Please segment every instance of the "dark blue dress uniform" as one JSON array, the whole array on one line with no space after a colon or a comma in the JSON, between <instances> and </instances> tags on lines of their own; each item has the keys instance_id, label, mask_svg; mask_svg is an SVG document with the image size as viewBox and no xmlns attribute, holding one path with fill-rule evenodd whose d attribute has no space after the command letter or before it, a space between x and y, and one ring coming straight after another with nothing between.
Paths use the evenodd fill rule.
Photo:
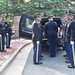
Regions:
<instances>
[{"instance_id":1,"label":"dark blue dress uniform","mask_svg":"<svg viewBox=\"0 0 75 75\"><path fill-rule=\"evenodd\" d=\"M56 22L52 21L48 22L45 26L45 30L49 44L49 48L50 54L51 57L55 57L56 56L56 52L57 42L57 37L58 27Z\"/></svg>"},{"instance_id":2,"label":"dark blue dress uniform","mask_svg":"<svg viewBox=\"0 0 75 75\"><path fill-rule=\"evenodd\" d=\"M67 55L64 56L69 56L69 50L68 52L69 44L70 44L69 41L69 37L67 36L69 36L68 32L70 21L66 21L64 29L64 43ZM71 62L69 60L64 62L67 62L65 63Z\"/></svg>"},{"instance_id":3,"label":"dark blue dress uniform","mask_svg":"<svg viewBox=\"0 0 75 75\"><path fill-rule=\"evenodd\" d=\"M41 62L40 63L41 50L42 38L42 31L41 24L39 22L35 21L33 23L33 29L32 27L33 33L32 35L33 47L34 52L33 57L33 63L36 64L36 63L40 64ZM39 44L37 46L37 41L39 41Z\"/></svg>"},{"instance_id":4,"label":"dark blue dress uniform","mask_svg":"<svg viewBox=\"0 0 75 75\"><path fill-rule=\"evenodd\" d=\"M69 56L71 64L71 65L68 66L74 68L75 68L75 24L75 20L72 20L70 25L69 26L68 33L69 35L68 36L70 41L68 42L73 41L74 43L72 45L70 42L69 46L68 50L69 48Z\"/></svg>"},{"instance_id":5,"label":"dark blue dress uniform","mask_svg":"<svg viewBox=\"0 0 75 75\"><path fill-rule=\"evenodd\" d=\"M0 20L0 28L1 40L1 49L0 50L1 52L5 52L5 30L4 25Z\"/></svg>"},{"instance_id":6,"label":"dark blue dress uniform","mask_svg":"<svg viewBox=\"0 0 75 75\"><path fill-rule=\"evenodd\" d=\"M6 48L10 48L11 39L12 33L11 23L8 21L7 20L4 24L5 28L5 32L6 40Z\"/></svg>"}]
</instances>

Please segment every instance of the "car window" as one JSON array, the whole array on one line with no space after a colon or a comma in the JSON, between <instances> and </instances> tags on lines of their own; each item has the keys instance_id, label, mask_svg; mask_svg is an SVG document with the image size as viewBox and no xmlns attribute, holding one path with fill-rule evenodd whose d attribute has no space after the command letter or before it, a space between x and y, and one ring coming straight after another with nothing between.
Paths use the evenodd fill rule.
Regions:
<instances>
[{"instance_id":1,"label":"car window","mask_svg":"<svg viewBox=\"0 0 75 75\"><path fill-rule=\"evenodd\" d=\"M32 28L32 26L33 20L31 19L26 18L26 27L28 28Z\"/></svg>"}]
</instances>

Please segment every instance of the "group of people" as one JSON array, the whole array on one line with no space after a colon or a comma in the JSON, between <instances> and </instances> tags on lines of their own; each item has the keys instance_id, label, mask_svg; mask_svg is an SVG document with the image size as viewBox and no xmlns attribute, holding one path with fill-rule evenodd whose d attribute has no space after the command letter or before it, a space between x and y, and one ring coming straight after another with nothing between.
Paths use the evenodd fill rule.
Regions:
<instances>
[{"instance_id":1,"label":"group of people","mask_svg":"<svg viewBox=\"0 0 75 75\"><path fill-rule=\"evenodd\" d=\"M5 41L6 43L6 48L11 48L10 45L11 41L11 37L12 33L11 23L9 22L10 18L9 16L6 16L6 21L4 22L2 22L2 15L0 15L0 52L6 52L5 47ZM6 41L5 39L6 36Z\"/></svg>"},{"instance_id":2,"label":"group of people","mask_svg":"<svg viewBox=\"0 0 75 75\"><path fill-rule=\"evenodd\" d=\"M65 48L66 52L66 54L62 56L66 57L66 61L64 62L69 63L70 63L72 64L67 66L70 68L75 68L75 21L74 16L75 18L75 13L70 11L70 12L65 14L63 17L64 22L63 29L64 43Z\"/></svg>"},{"instance_id":3,"label":"group of people","mask_svg":"<svg viewBox=\"0 0 75 75\"><path fill-rule=\"evenodd\" d=\"M41 55L42 45L42 36L43 38L42 26L40 22L41 20L41 16L39 15L35 15L34 18L35 19L33 23L33 30L32 28L33 32L32 39L33 43L33 47L34 45L33 50L34 50L33 59L33 63L36 64L41 64L43 63L39 61L43 58L43 55ZM53 17L51 16L48 17L48 21L45 25L45 29L44 27L45 33L49 43L49 47L50 55L51 57L55 57L56 55L57 39L58 27L56 22L53 21Z\"/></svg>"},{"instance_id":4,"label":"group of people","mask_svg":"<svg viewBox=\"0 0 75 75\"><path fill-rule=\"evenodd\" d=\"M75 68L75 53L74 55L75 51L74 53L75 49L74 50L75 46L75 32L74 34L75 28L75 22L74 18L75 14L72 12L70 11L67 13L62 17L63 21L63 27L61 28L63 31L64 44L66 51L66 55L63 56L66 57L66 61L64 62L69 63L70 63L72 64L67 66L70 68ZM43 56L41 55L42 43L42 27L40 26L42 26L40 22L41 20L41 16L39 15L37 15L33 18L35 19L33 23L33 33L32 37L33 45L33 51L34 49L33 53L34 51L33 56L33 63L36 64L41 64L43 63L39 60L41 60ZM59 29L57 23L53 21L53 17L51 16L49 16L48 19L49 20L45 25L45 33L48 40L49 46L50 57L55 57L56 56L57 46L57 40L58 36L57 36Z\"/></svg>"}]
</instances>

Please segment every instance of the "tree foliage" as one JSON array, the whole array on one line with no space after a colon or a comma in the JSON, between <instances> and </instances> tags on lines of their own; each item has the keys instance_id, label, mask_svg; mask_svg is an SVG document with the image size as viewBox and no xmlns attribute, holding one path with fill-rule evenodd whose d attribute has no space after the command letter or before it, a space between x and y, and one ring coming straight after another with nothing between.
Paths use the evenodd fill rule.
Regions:
<instances>
[{"instance_id":1,"label":"tree foliage","mask_svg":"<svg viewBox=\"0 0 75 75\"><path fill-rule=\"evenodd\" d=\"M32 15L40 13L42 16L53 15L57 16L61 16L67 11L71 10L75 11L74 9L75 5L75 0L0 0L0 13L3 14L17 15L21 15L22 12L25 12Z\"/></svg>"}]
</instances>

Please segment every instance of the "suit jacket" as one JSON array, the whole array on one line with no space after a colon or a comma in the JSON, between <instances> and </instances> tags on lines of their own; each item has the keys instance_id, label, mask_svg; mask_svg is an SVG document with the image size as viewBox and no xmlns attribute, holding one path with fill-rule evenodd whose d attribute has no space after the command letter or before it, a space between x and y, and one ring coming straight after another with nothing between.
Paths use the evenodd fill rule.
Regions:
<instances>
[{"instance_id":1,"label":"suit jacket","mask_svg":"<svg viewBox=\"0 0 75 75\"><path fill-rule=\"evenodd\" d=\"M57 37L58 27L56 22L52 21L48 22L45 26L45 32L48 38L49 37Z\"/></svg>"},{"instance_id":2,"label":"suit jacket","mask_svg":"<svg viewBox=\"0 0 75 75\"><path fill-rule=\"evenodd\" d=\"M34 41L41 41L42 37L42 31L41 24L36 21L35 22L34 20L33 25L32 32L33 30L32 39Z\"/></svg>"},{"instance_id":3,"label":"suit jacket","mask_svg":"<svg viewBox=\"0 0 75 75\"><path fill-rule=\"evenodd\" d=\"M69 40L75 41L75 19L73 20L72 20L70 25L69 26L68 32L69 36L67 36L71 39Z\"/></svg>"}]
</instances>

